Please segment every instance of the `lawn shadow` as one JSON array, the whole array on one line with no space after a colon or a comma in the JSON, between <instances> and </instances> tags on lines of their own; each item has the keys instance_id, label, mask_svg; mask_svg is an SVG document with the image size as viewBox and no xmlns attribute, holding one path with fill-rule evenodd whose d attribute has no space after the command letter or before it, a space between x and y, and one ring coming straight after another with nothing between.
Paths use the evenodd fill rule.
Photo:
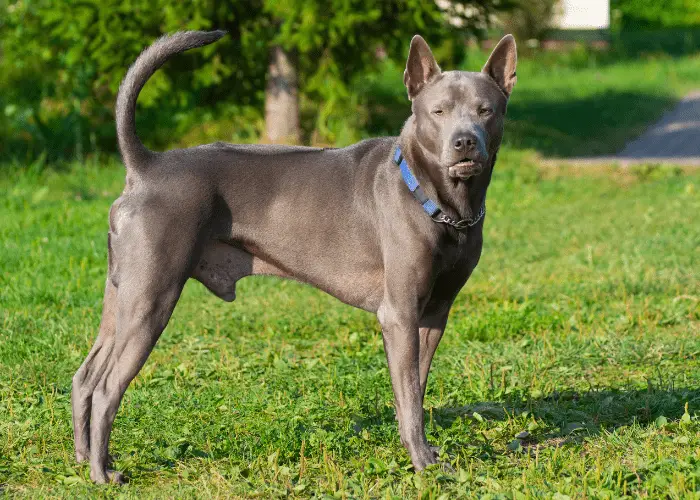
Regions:
<instances>
[{"instance_id":1,"label":"lawn shadow","mask_svg":"<svg viewBox=\"0 0 700 500\"><path fill-rule=\"evenodd\" d=\"M595 435L633 424L647 426L656 422L659 417L665 417L668 421L677 420L684 414L686 405L690 414L700 413L700 388L655 387L650 383L646 389L627 390L623 389L600 389L583 392L571 391L556 391L546 396L535 398L510 397L504 401L481 402L458 407L447 407L433 408L431 420L440 427L449 428L459 419L503 421L526 412L550 429L539 443L525 440L524 444L534 445L560 445L581 440L584 436ZM364 429L377 428L394 421L396 415L393 408L385 407L373 414L359 415L354 417L353 431L359 435Z\"/></svg>"},{"instance_id":2,"label":"lawn shadow","mask_svg":"<svg viewBox=\"0 0 700 500\"><path fill-rule=\"evenodd\" d=\"M443 427L450 427L456 420L466 418L482 418L486 420L505 420L526 411L539 421L555 430L544 437L557 445L576 440L580 437L599 434L604 431L613 431L620 427L635 424L647 426L655 422L661 417L671 420L677 420L684 414L686 403L689 414L700 413L700 388L678 388L674 387L658 388L649 383L647 389L626 390L622 389L612 389L592 390L584 392L568 391L556 391L546 396L538 398L512 398L504 402L484 402L458 407L442 407L433 411L433 420Z\"/></svg>"},{"instance_id":3,"label":"lawn shadow","mask_svg":"<svg viewBox=\"0 0 700 500\"><path fill-rule=\"evenodd\" d=\"M503 144L520 149L535 149L544 156L557 157L612 155L621 151L628 142L640 135L678 102L673 96L638 92L610 90L581 98L558 98L555 94L544 94L531 91L519 95L515 91L508 107Z\"/></svg>"}]
</instances>

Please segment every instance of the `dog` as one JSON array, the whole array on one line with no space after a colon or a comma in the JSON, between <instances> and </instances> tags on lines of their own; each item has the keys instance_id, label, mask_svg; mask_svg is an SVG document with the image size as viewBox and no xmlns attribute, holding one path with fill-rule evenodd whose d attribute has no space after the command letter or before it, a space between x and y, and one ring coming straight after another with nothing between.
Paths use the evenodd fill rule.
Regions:
<instances>
[{"instance_id":1,"label":"dog","mask_svg":"<svg viewBox=\"0 0 700 500\"><path fill-rule=\"evenodd\" d=\"M403 80L413 109L399 136L370 139L342 149L262 145L235 145L220 143L161 152L147 150L136 134L135 115L137 96L150 77L170 56L217 41L226 33L188 31L162 37L144 51L127 72L116 98L117 141L126 169L125 189L109 211L108 269L101 322L97 339L72 381L72 411L76 460L90 462L90 477L95 483L125 482L122 474L109 468L108 445L114 419L125 390L142 367L167 324L187 279L194 278L223 300L234 301L236 281L251 275L271 275L298 280L320 289L350 305L375 313L380 323L394 395L400 438L417 472L438 461L425 436L423 401L430 364L444 331L453 301L472 273L481 256L486 194L502 138L507 104L516 81L516 44L509 34L497 44L481 72L441 71L424 39L416 35L411 42Z\"/></svg>"}]
</instances>

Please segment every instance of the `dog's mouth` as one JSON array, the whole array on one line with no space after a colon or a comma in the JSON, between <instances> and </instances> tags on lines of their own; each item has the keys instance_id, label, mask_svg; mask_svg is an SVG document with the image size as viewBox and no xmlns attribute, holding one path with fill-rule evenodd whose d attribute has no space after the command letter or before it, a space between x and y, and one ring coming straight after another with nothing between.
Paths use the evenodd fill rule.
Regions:
<instances>
[{"instance_id":1,"label":"dog's mouth","mask_svg":"<svg viewBox=\"0 0 700 500\"><path fill-rule=\"evenodd\" d=\"M454 178L465 179L480 174L483 170L483 164L469 158L465 158L449 167L449 175Z\"/></svg>"}]
</instances>

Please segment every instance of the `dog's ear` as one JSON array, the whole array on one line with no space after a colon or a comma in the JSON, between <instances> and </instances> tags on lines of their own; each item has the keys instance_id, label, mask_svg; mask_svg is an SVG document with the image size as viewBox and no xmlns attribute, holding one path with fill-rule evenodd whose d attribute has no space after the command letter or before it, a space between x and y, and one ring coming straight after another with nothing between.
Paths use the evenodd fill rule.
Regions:
<instances>
[{"instance_id":1,"label":"dog's ear","mask_svg":"<svg viewBox=\"0 0 700 500\"><path fill-rule=\"evenodd\" d=\"M408 91L408 96L411 101L415 98L425 85L440 75L441 71L426 41L419 35L415 35L411 42L406 68L404 74L404 83Z\"/></svg>"},{"instance_id":2,"label":"dog's ear","mask_svg":"<svg viewBox=\"0 0 700 500\"><path fill-rule=\"evenodd\" d=\"M517 55L515 39L512 35L508 34L502 38L493 51L484 67L483 66L482 72L490 76L504 93L509 98L517 79L516 74Z\"/></svg>"}]
</instances>

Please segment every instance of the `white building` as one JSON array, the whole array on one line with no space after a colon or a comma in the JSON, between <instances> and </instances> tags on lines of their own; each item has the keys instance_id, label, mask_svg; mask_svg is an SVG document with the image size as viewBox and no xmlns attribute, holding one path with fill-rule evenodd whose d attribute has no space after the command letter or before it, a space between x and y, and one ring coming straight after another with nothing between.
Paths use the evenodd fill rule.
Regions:
<instances>
[{"instance_id":1,"label":"white building","mask_svg":"<svg viewBox=\"0 0 700 500\"><path fill-rule=\"evenodd\" d=\"M608 29L610 26L610 0L560 0L557 12L554 18L553 27L557 29L566 30L595 30Z\"/></svg>"}]
</instances>

